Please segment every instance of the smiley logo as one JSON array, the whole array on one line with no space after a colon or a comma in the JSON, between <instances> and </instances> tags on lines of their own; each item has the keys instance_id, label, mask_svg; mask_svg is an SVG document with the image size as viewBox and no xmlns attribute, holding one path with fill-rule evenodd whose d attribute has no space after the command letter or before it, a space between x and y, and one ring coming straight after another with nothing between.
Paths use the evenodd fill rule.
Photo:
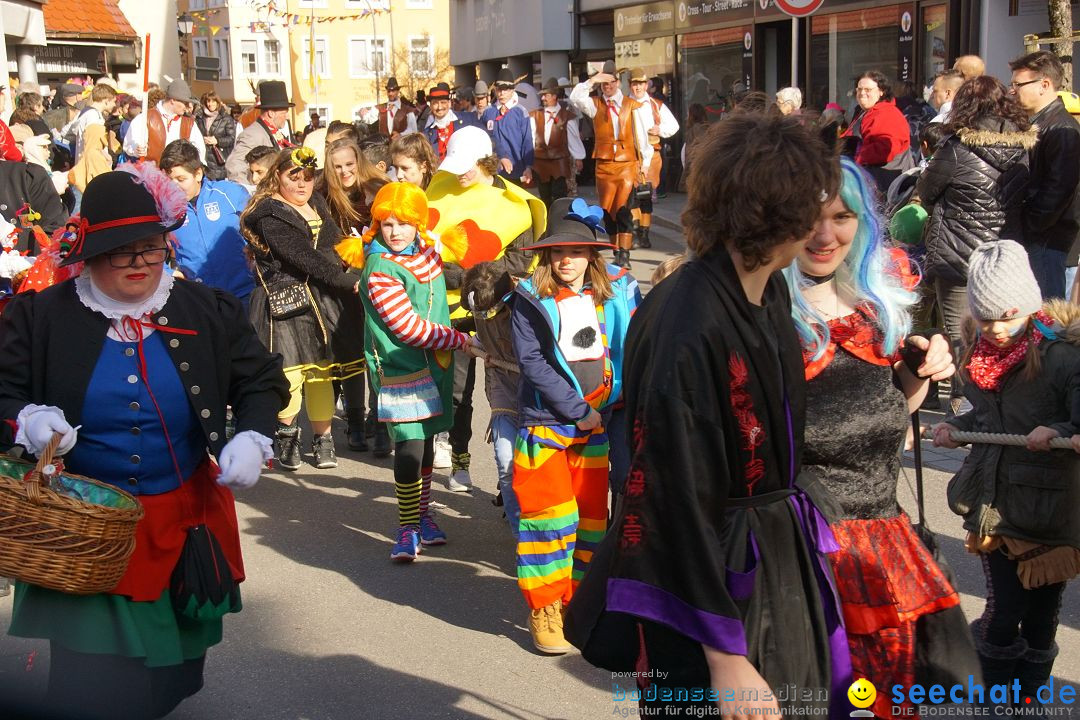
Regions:
<instances>
[{"instance_id":1,"label":"smiley logo","mask_svg":"<svg viewBox=\"0 0 1080 720\"><path fill-rule=\"evenodd\" d=\"M849 687L847 695L849 700L854 707L864 709L870 707L874 702L876 698L876 688L870 681L864 678L859 678Z\"/></svg>"}]
</instances>

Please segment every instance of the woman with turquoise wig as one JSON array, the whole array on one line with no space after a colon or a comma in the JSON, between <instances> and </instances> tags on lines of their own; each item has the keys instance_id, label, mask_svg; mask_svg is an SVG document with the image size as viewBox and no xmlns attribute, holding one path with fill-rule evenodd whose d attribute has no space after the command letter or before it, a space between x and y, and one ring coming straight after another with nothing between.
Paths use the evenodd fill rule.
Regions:
<instances>
[{"instance_id":1,"label":"woman with turquoise wig","mask_svg":"<svg viewBox=\"0 0 1080 720\"><path fill-rule=\"evenodd\" d=\"M927 615L951 628L946 640L954 647L970 647L970 666L978 667L956 592L917 535L896 497L900 458L910 413L919 407L930 381L948 378L955 370L945 336L910 336L910 309L917 301L908 256L884 243L873 183L855 163L844 157L841 192L825 204L817 230L785 274L792 289L792 314L803 345L807 391L804 481L827 515L841 549L830 556L844 613L854 677L865 677L880 689L899 684L907 686L954 663L956 658L917 662ZM870 709L879 718L891 718L894 706L888 693L880 693Z\"/></svg>"}]
</instances>

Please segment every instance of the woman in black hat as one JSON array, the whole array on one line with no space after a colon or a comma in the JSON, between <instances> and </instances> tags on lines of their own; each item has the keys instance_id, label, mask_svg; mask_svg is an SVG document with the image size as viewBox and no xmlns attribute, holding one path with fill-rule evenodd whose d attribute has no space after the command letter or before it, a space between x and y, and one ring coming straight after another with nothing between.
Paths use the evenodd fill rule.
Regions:
<instances>
[{"instance_id":1,"label":"woman in black hat","mask_svg":"<svg viewBox=\"0 0 1080 720\"><path fill-rule=\"evenodd\" d=\"M250 298L250 319L257 333L271 350L282 354L290 391L290 402L278 415L279 464L292 471L301 466L300 429L295 421L303 403L313 430L312 451L316 468L331 468L337 465L331 422L336 408L332 380L344 380L363 373L362 314L355 296L360 276L347 273L333 248L342 235L323 196L313 192L317 161L311 149L299 148L280 152L272 170L261 182L241 217L242 231L255 258L256 286Z\"/></svg>"},{"instance_id":2,"label":"woman in black hat","mask_svg":"<svg viewBox=\"0 0 1080 720\"><path fill-rule=\"evenodd\" d=\"M10 634L50 639L49 700L60 717L159 718L202 687L205 649L221 641L223 614L240 611L238 583L244 576L232 489L254 486L264 462L270 458L274 416L288 397L280 357L269 354L255 336L236 298L203 285L177 280L162 270L171 253L170 233L183 223L186 201L183 192L153 165L142 164L99 175L86 186L82 219L73 219L65 265L83 263L79 276L42 291L23 294L11 301L0 320L0 352L12 363L0 377L0 418L17 427L15 442L38 455L56 432L62 436L58 449L69 472L89 475L137 495L146 513L136 528L135 551L119 584L107 594L75 595L17 583ZM189 537L189 528L197 524L207 527L219 544L213 556L222 572L208 585L184 560L198 547L211 551L207 535ZM231 404L239 434L225 442L226 404ZM183 587L201 587L196 594L177 592Z\"/></svg>"}]
</instances>

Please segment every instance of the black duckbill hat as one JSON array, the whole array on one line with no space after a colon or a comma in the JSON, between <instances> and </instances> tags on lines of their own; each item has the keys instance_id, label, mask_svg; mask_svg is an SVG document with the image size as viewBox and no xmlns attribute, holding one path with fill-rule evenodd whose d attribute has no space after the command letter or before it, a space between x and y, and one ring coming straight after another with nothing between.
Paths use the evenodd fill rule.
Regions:
<instances>
[{"instance_id":1,"label":"black duckbill hat","mask_svg":"<svg viewBox=\"0 0 1080 720\"><path fill-rule=\"evenodd\" d=\"M542 239L522 249L533 251L551 247L566 246L584 246L611 249L616 245L608 238L604 229L604 210L597 206L591 206L583 199L560 198L554 202L549 210L547 231Z\"/></svg>"}]
</instances>

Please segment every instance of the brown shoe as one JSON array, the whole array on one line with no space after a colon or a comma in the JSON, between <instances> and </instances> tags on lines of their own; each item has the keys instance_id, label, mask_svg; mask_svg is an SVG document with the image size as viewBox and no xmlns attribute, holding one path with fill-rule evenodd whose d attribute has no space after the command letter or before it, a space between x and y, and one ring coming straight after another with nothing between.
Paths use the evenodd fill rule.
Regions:
<instances>
[{"instance_id":1,"label":"brown shoe","mask_svg":"<svg viewBox=\"0 0 1080 720\"><path fill-rule=\"evenodd\" d=\"M561 599L548 605L531 611L529 621L529 629L535 647L541 652L549 654L565 654L573 648L565 639L563 631L563 617Z\"/></svg>"}]
</instances>

